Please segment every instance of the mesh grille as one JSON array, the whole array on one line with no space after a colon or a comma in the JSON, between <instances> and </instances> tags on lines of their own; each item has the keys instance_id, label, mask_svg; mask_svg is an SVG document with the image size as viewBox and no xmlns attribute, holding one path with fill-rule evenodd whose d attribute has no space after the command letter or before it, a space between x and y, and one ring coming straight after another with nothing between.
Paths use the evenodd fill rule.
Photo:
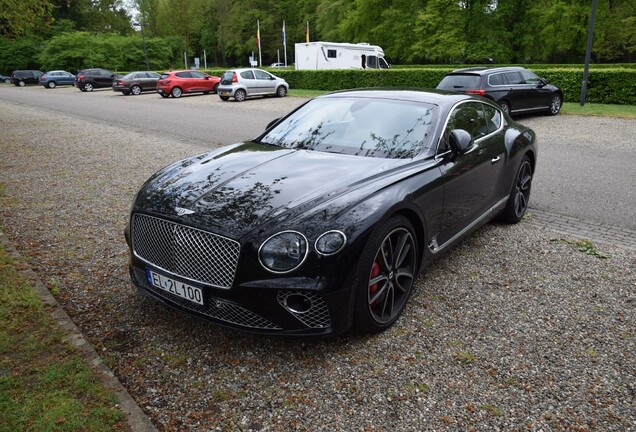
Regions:
<instances>
[{"instance_id":1,"label":"mesh grille","mask_svg":"<svg viewBox=\"0 0 636 432\"><path fill-rule=\"evenodd\" d=\"M215 319L244 327L258 329L281 330L282 328L268 320L242 307L224 300L211 297L206 297L204 305L199 305L186 300L155 287L149 284L146 278L146 274L142 269L135 268L134 270L137 281L142 284L144 288L152 292L157 296L176 304L185 309L197 312Z\"/></svg>"},{"instance_id":2,"label":"mesh grille","mask_svg":"<svg viewBox=\"0 0 636 432\"><path fill-rule=\"evenodd\" d=\"M240 244L233 240L208 232L154 217L138 214L134 214L132 225L132 239L134 253L140 258L151 264L168 272L193 281L211 285L220 288L231 288L234 279L240 252Z\"/></svg>"},{"instance_id":3,"label":"mesh grille","mask_svg":"<svg viewBox=\"0 0 636 432\"><path fill-rule=\"evenodd\" d=\"M326 303L321 296L313 292L293 291L280 291L277 296L278 303L305 325L310 328L328 328L331 324L329 311ZM291 295L297 295L305 297L311 302L311 308L306 312L300 313L292 310L286 306L286 299Z\"/></svg>"}]
</instances>

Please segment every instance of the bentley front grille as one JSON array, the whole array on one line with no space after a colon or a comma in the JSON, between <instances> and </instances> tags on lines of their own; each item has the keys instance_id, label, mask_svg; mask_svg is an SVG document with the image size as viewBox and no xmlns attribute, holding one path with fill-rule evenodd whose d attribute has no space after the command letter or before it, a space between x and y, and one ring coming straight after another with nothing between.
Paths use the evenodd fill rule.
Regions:
<instances>
[{"instance_id":1,"label":"bentley front grille","mask_svg":"<svg viewBox=\"0 0 636 432\"><path fill-rule=\"evenodd\" d=\"M230 288L234 280L240 252L240 244L233 240L205 231L147 215L134 214L132 220L132 242L134 254L148 263L167 272L192 281L210 285L220 288Z\"/></svg>"}]
</instances>

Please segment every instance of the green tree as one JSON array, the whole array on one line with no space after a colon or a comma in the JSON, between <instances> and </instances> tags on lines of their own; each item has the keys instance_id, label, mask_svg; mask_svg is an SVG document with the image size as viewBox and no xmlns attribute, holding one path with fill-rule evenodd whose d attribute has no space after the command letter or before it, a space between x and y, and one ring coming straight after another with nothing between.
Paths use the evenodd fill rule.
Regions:
<instances>
[{"instance_id":1,"label":"green tree","mask_svg":"<svg viewBox=\"0 0 636 432\"><path fill-rule=\"evenodd\" d=\"M38 0L0 0L0 36L12 38L35 36L39 36L46 32L52 21L52 6L50 2Z\"/></svg>"}]
</instances>

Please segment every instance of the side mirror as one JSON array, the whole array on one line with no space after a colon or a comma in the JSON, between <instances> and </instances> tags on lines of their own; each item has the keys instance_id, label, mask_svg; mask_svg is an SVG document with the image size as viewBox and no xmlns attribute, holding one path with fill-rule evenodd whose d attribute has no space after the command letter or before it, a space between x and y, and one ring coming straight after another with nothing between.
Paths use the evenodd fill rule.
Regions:
<instances>
[{"instance_id":1,"label":"side mirror","mask_svg":"<svg viewBox=\"0 0 636 432\"><path fill-rule=\"evenodd\" d=\"M266 127L266 131L268 130L277 123L280 119L281 118L277 118L268 123L268 125Z\"/></svg>"},{"instance_id":2,"label":"side mirror","mask_svg":"<svg viewBox=\"0 0 636 432\"><path fill-rule=\"evenodd\" d=\"M466 130L460 129L455 129L450 132L449 143L453 150L458 153L461 154L465 153L467 149L473 145L474 141L471 135Z\"/></svg>"}]
</instances>

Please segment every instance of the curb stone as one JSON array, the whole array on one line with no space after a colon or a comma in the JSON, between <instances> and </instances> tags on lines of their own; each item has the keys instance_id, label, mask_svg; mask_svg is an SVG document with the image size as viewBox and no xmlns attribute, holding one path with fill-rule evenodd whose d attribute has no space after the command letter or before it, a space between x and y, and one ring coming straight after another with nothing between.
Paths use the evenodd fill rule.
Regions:
<instances>
[{"instance_id":1,"label":"curb stone","mask_svg":"<svg viewBox=\"0 0 636 432\"><path fill-rule=\"evenodd\" d=\"M14 260L20 263L22 270L17 270L31 281L37 294L44 304L52 309L50 314L60 327L71 344L77 348L86 362L90 365L98 378L107 389L113 393L121 410L126 416L127 422L132 431L139 432L159 432L153 424L110 369L102 360L92 346L55 299L46 286L26 262L5 235L0 228L0 243Z\"/></svg>"}]
</instances>

